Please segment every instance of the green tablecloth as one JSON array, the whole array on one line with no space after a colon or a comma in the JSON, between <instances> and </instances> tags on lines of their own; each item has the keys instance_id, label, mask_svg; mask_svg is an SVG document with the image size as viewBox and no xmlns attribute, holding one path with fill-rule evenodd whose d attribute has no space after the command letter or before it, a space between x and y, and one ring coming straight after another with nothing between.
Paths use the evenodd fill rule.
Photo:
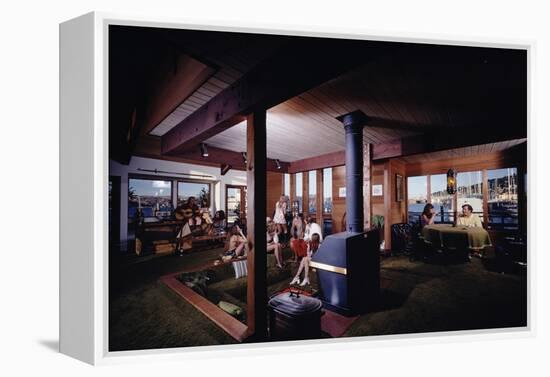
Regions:
<instances>
[{"instance_id":1,"label":"green tablecloth","mask_svg":"<svg viewBox=\"0 0 550 377\"><path fill-rule=\"evenodd\" d=\"M485 229L477 227L464 227L460 226L454 227L452 225L444 224L437 224L424 226L421 233L425 241L432 244L437 247L443 247L449 249L463 249L467 248L477 250L479 250L492 245L488 232Z\"/></svg>"}]
</instances>

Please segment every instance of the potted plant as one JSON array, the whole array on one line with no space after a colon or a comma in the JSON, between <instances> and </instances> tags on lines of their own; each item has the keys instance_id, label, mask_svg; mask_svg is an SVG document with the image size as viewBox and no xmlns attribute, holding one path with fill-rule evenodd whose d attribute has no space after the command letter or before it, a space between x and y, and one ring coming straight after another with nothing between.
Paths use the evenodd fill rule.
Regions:
<instances>
[{"instance_id":1,"label":"potted plant","mask_svg":"<svg viewBox=\"0 0 550 377\"><path fill-rule=\"evenodd\" d=\"M372 227L376 229L379 229L381 242L380 245L380 249L381 253L385 253L384 229L384 216L382 215L373 215L372 220Z\"/></svg>"}]
</instances>

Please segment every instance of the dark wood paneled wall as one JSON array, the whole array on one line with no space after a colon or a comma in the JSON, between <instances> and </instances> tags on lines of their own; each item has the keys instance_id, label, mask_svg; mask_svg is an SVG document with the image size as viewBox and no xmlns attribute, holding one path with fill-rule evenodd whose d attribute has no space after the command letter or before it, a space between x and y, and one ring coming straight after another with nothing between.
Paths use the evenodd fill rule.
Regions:
<instances>
[{"instance_id":1,"label":"dark wood paneled wall","mask_svg":"<svg viewBox=\"0 0 550 377\"><path fill-rule=\"evenodd\" d=\"M345 166L338 166L333 168L332 175L333 180L332 185L333 198L332 219L332 225L333 233L337 233L343 231L341 224L345 211L346 211L345 198L339 198L339 187L346 187L345 176Z\"/></svg>"},{"instance_id":2,"label":"dark wood paneled wall","mask_svg":"<svg viewBox=\"0 0 550 377\"><path fill-rule=\"evenodd\" d=\"M267 177L266 212L267 216L272 217L275 209L275 203L279 200L280 196L284 194L283 177L283 173L268 172Z\"/></svg>"},{"instance_id":3,"label":"dark wood paneled wall","mask_svg":"<svg viewBox=\"0 0 550 377\"><path fill-rule=\"evenodd\" d=\"M405 164L398 161L390 161L390 166L391 172L390 176L391 182L391 217L392 223L398 223L407 221L407 207L405 199L406 195L406 189L405 185L406 179L406 169ZM401 201L397 201L397 193L396 180L399 173L403 178L403 198Z\"/></svg>"}]
</instances>

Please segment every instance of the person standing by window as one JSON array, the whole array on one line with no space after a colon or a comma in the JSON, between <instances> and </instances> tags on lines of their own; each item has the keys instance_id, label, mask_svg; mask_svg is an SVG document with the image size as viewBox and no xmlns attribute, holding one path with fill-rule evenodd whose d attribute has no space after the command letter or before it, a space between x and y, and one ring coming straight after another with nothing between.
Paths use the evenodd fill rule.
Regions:
<instances>
[{"instance_id":1,"label":"person standing by window","mask_svg":"<svg viewBox=\"0 0 550 377\"><path fill-rule=\"evenodd\" d=\"M283 234L282 238L284 243L287 241L286 237L288 232L285 215L287 211L287 204L284 196L280 196L279 200L275 203L275 214L273 220L277 228L277 232L279 235Z\"/></svg>"}]
</instances>

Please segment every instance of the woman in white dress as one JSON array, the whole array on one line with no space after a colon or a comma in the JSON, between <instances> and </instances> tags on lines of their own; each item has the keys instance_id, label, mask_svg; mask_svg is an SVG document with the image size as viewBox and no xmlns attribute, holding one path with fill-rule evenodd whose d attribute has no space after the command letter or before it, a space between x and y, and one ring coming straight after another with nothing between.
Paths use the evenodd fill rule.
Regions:
<instances>
[{"instance_id":1,"label":"woman in white dress","mask_svg":"<svg viewBox=\"0 0 550 377\"><path fill-rule=\"evenodd\" d=\"M280 200L276 202L275 209L275 214L273 220L277 227L277 233L279 234L284 233L284 239L286 239L286 235L288 231L287 229L286 218L287 204L284 196L280 196Z\"/></svg>"}]
</instances>

